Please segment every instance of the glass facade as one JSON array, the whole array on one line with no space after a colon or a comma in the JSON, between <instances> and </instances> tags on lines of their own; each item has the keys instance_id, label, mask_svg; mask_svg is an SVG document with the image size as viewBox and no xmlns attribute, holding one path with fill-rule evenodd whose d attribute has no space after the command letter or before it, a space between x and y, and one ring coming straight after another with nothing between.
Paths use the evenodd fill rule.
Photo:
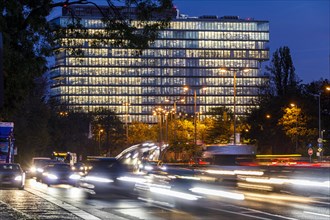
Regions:
<instances>
[{"instance_id":1,"label":"glass facade","mask_svg":"<svg viewBox=\"0 0 330 220\"><path fill-rule=\"evenodd\" d=\"M233 108L234 104L234 76L236 72L236 113L244 115L249 107L253 107L250 102L258 96L258 89L268 78L261 74L261 63L269 59L269 21L262 21L234 18L205 18L201 17L197 18L182 17L178 15L171 23L169 28L160 32L158 39L147 49L143 51L141 56L136 56L135 50L105 46L101 48L93 48L91 39L67 39L73 46L78 43L83 45L84 56L77 58L63 47L58 49L55 59L55 64L49 74L52 81L51 96L72 111L92 112L98 109L111 109L124 119L127 112L127 106L123 103L130 103L128 108L129 122L138 121L149 123L157 123L157 118L151 114L154 108L160 106L170 109L175 101L184 97L185 103L177 103L177 111L193 114L196 106L196 111L204 114L209 112L210 108L223 106ZM89 16L82 16L81 22L90 32L103 30L104 26L100 18ZM52 21L63 26L68 25L71 21L70 17L62 16ZM184 91L184 86L188 86L190 90ZM244 68L249 68L249 72L243 72ZM226 72L219 71L226 67Z\"/></svg>"}]
</instances>

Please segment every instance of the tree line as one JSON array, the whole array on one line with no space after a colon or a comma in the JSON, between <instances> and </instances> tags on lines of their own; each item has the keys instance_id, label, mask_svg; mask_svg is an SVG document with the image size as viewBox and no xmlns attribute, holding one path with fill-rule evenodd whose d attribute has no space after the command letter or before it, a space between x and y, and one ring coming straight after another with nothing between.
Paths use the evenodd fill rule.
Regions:
<instances>
[{"instance_id":1,"label":"tree line","mask_svg":"<svg viewBox=\"0 0 330 220\"><path fill-rule=\"evenodd\" d=\"M79 19L72 14L73 19L77 20L76 26L69 26L67 32L55 31L46 18L56 8L67 8L71 5L78 4L87 4L84 0L68 1L48 1L4 1L0 2L0 8L3 13L0 17L0 31L3 36L3 55L4 105L0 107L0 121L15 121L15 143L19 150L18 159L22 162L33 156L50 155L52 150L79 152L83 155L115 155L128 145L148 140L169 142L172 160L200 156L201 148L195 146L195 126L196 126L198 144L227 143L231 142L233 131L233 114L231 110L221 106L210 110L208 118L201 116L195 125L193 118L168 118L161 124L148 125L140 122L132 122L128 128L128 137L126 133L124 123L118 118L115 112L104 111L87 114L66 111L65 109L55 108L56 104L47 99L47 83L43 75L48 69L47 57L54 55L52 50L57 42L56 36L66 34L83 34L74 28L79 27ZM257 145L259 153L287 153L296 152L307 153L306 147L311 145L316 148L318 136L323 135L323 148L325 153L329 154L330 98L326 89L329 85L329 79L322 79L306 84L301 82L295 70L289 47L283 46L273 53L270 65L266 68L269 79L266 85L261 86L259 98L251 103L256 106L248 111L246 117L238 119L237 130L241 135L243 143ZM171 0L141 1L127 1L140 9L137 15L142 21L145 31L141 32L131 27L129 23L131 19L123 17L121 13L112 13L117 19L105 16L104 21L107 25L108 35L102 37L113 36L115 32L128 41L117 40L114 44L139 50L147 48L149 43L156 39L158 31L166 27L169 21L169 17L165 17L153 26L148 26L147 20L152 20L152 14L171 11L173 5ZM113 1L107 1L110 7L114 9ZM321 117L321 131L318 130L319 123ZM123 22L113 24L114 20ZM71 51L78 54L80 51Z\"/></svg>"}]
</instances>

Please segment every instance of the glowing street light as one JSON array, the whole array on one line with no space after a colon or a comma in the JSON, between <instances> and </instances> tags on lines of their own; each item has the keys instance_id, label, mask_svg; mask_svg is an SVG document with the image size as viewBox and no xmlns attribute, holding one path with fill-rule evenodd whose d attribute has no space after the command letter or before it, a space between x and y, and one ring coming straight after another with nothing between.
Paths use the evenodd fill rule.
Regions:
<instances>
[{"instance_id":1,"label":"glowing street light","mask_svg":"<svg viewBox=\"0 0 330 220\"><path fill-rule=\"evenodd\" d=\"M125 115L125 122L126 136L126 140L128 144L129 135L128 130L128 125L129 109L130 103L128 102L124 102L123 105L126 106Z\"/></svg>"},{"instance_id":2,"label":"glowing street light","mask_svg":"<svg viewBox=\"0 0 330 220\"><path fill-rule=\"evenodd\" d=\"M234 67L236 68L221 68L220 71L222 73L224 73L228 71L233 71L234 75L233 74L234 80L233 79L234 95L233 105L234 122L234 145L236 145L236 87L237 81L236 83L237 73L238 71L242 71L242 72L246 73L250 71L250 69L246 68L238 68Z\"/></svg>"},{"instance_id":3,"label":"glowing street light","mask_svg":"<svg viewBox=\"0 0 330 220\"><path fill-rule=\"evenodd\" d=\"M193 89L194 95L194 143L196 147L197 145L197 113L198 115L197 108L197 90L204 90L204 91L208 88L201 86L185 86L184 89L186 91L190 90L188 89Z\"/></svg>"},{"instance_id":4,"label":"glowing street light","mask_svg":"<svg viewBox=\"0 0 330 220\"><path fill-rule=\"evenodd\" d=\"M105 132L104 131L103 129L100 129L98 133L99 141L99 152L101 156L101 133Z\"/></svg>"}]
</instances>

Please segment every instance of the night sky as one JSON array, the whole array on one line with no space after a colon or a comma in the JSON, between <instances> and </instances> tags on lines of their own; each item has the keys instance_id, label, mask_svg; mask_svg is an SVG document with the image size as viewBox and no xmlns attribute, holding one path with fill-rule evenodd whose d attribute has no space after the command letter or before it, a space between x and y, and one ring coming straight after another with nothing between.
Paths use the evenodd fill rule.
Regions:
<instances>
[{"instance_id":1,"label":"night sky","mask_svg":"<svg viewBox=\"0 0 330 220\"><path fill-rule=\"evenodd\" d=\"M180 13L191 16L212 15L222 16L229 15L239 16L241 18L253 18L256 20L266 20L270 22L270 52L271 58L274 51L280 47L287 46L290 48L293 61L298 77L305 83L310 83L311 81L323 79L330 79L330 11L330 0L173 0L175 6L179 9ZM107 0L91 0L100 5L107 5Z\"/></svg>"},{"instance_id":2,"label":"night sky","mask_svg":"<svg viewBox=\"0 0 330 220\"><path fill-rule=\"evenodd\" d=\"M330 67L330 26L329 22L330 6L330 0L173 0L174 4L182 14L186 14L190 16L211 15L223 16L228 15L235 15L241 18L253 18L256 20L266 20L270 22L270 44L271 56L276 49L283 46L288 46L290 49L297 76L306 83L322 78L329 79L330 75L329 71Z\"/></svg>"}]
</instances>

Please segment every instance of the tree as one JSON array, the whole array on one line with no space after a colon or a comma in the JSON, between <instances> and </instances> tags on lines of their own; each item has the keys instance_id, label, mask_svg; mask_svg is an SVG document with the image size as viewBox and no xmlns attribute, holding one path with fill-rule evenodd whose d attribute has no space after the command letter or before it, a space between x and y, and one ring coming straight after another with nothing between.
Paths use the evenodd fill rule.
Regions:
<instances>
[{"instance_id":1,"label":"tree","mask_svg":"<svg viewBox=\"0 0 330 220\"><path fill-rule=\"evenodd\" d=\"M92 122L93 132L94 136L99 138L99 133L102 128L104 135L100 135L100 143L101 147L100 152L103 156L105 154L109 156L115 156L126 148L125 140L126 142L126 134L123 122L119 118L114 111L111 111L102 109L94 113L94 118Z\"/></svg>"},{"instance_id":2,"label":"tree","mask_svg":"<svg viewBox=\"0 0 330 220\"><path fill-rule=\"evenodd\" d=\"M38 156L47 156L47 146L49 146L51 139L48 128L48 123L51 116L50 108L47 106L43 100L45 87L46 83L44 78L40 78L35 80L36 87L30 93L27 98L17 111L20 112L13 117L14 125L15 145L18 150L18 156L17 160L25 169L30 165L29 163L33 157Z\"/></svg>"},{"instance_id":3,"label":"tree","mask_svg":"<svg viewBox=\"0 0 330 220\"><path fill-rule=\"evenodd\" d=\"M89 128L89 124L91 120L91 115L84 113L71 112L65 111L58 112L53 109L51 112L51 117L48 122L48 132L50 137L50 141L46 148L47 154L45 155L51 155L51 151L72 152L77 153L77 156L82 156L84 157L92 153L91 149L95 143L88 138Z\"/></svg>"},{"instance_id":4,"label":"tree","mask_svg":"<svg viewBox=\"0 0 330 220\"><path fill-rule=\"evenodd\" d=\"M72 14L72 18L75 22L66 29L54 29L54 26L48 22L47 18L55 8L63 8L70 11L70 6L90 4L100 10L107 31L102 36L100 32L92 37L96 39L102 38L103 43L118 45L140 50L148 47L149 43L154 41L157 37L157 32L167 26L173 12L172 0L127 0L119 1L107 0L109 8L107 13L96 4L91 1L81 0L65 0L59 1L45 0L43 1L1 1L0 5L0 9L2 13L0 17L0 31L3 35L4 53L4 106L0 111L0 118L8 119L24 101L29 93L35 85L33 80L47 71L47 57L51 56L54 43L60 43L57 37L62 34L71 35L80 35L84 33L81 28L80 19L76 15ZM124 8L115 6L115 2L124 3L127 11L135 13L126 13ZM97 46L97 40L95 40L95 45ZM135 23L135 19L140 21ZM147 22L151 20L156 22ZM109 39L115 39L111 42Z\"/></svg>"},{"instance_id":5,"label":"tree","mask_svg":"<svg viewBox=\"0 0 330 220\"><path fill-rule=\"evenodd\" d=\"M147 141L157 141L158 134L156 126L152 126L141 122L133 122L129 127L129 141L128 141L130 145L141 143Z\"/></svg>"},{"instance_id":6,"label":"tree","mask_svg":"<svg viewBox=\"0 0 330 220\"><path fill-rule=\"evenodd\" d=\"M280 96L282 96L281 97L286 95L291 94L297 91L299 82L300 82L295 72L295 70L291 56L289 47L283 46L285 47L281 47L274 52L273 55L270 66L266 66L266 69L270 75L271 79L272 84L273 83L274 87L274 91L275 95Z\"/></svg>"},{"instance_id":7,"label":"tree","mask_svg":"<svg viewBox=\"0 0 330 220\"><path fill-rule=\"evenodd\" d=\"M211 123L211 127L209 127L209 134L207 138L207 143L218 143L225 144L229 143L230 137L232 136L233 132L233 115L231 111L227 108L223 107L217 107L219 108L215 108L211 109L210 113L213 117L213 123Z\"/></svg>"},{"instance_id":8,"label":"tree","mask_svg":"<svg viewBox=\"0 0 330 220\"><path fill-rule=\"evenodd\" d=\"M291 152L296 153L299 147L299 143L301 143L305 140L312 135L316 135L314 134L318 132L317 131L314 127L314 129L308 129L307 126L308 121L308 117L302 113L302 109L297 107L295 104L293 107L284 109L284 113L283 117L279 119L278 124L282 126L282 128L287 136L291 139L292 143L295 143L295 147L288 152Z\"/></svg>"}]
</instances>

